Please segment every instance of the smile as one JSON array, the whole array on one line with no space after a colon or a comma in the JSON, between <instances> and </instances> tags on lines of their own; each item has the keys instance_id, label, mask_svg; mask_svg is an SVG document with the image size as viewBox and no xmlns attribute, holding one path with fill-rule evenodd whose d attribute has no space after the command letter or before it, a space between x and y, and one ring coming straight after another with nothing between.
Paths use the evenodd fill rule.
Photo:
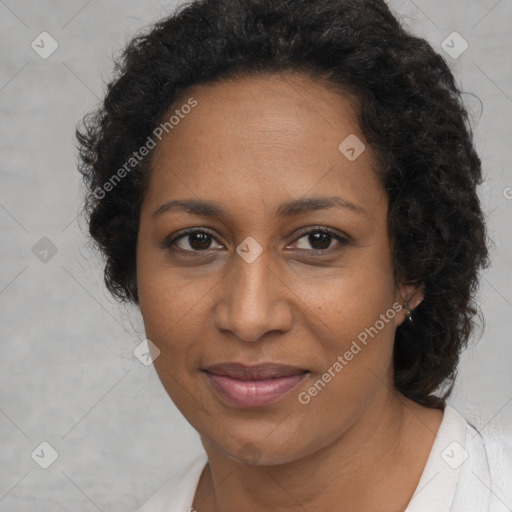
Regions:
<instances>
[{"instance_id":1,"label":"smile","mask_svg":"<svg viewBox=\"0 0 512 512\"><path fill-rule=\"evenodd\" d=\"M214 390L232 404L242 407L255 407L272 404L276 402L294 389L299 385L309 372L305 370L289 375L261 378L249 378L245 375L241 378L213 373L207 370L203 370Z\"/></svg>"}]
</instances>

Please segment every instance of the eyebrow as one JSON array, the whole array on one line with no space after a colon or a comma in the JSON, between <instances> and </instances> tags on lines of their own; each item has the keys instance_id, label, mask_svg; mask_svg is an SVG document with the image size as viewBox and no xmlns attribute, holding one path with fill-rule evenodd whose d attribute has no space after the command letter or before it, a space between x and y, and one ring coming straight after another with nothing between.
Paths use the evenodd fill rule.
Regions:
<instances>
[{"instance_id":1,"label":"eyebrow","mask_svg":"<svg viewBox=\"0 0 512 512\"><path fill-rule=\"evenodd\" d=\"M302 198L289 201L280 205L277 209L276 213L280 218L291 217L313 211L322 210L336 207L346 209L358 214L364 215L368 215L367 211L362 207L338 196L332 196L330 197L318 197ZM168 201L161 205L153 214L153 219L169 211L182 210L188 213L206 217L211 217L230 218L229 213L223 209L221 205L212 201L193 199L179 199Z\"/></svg>"}]
</instances>

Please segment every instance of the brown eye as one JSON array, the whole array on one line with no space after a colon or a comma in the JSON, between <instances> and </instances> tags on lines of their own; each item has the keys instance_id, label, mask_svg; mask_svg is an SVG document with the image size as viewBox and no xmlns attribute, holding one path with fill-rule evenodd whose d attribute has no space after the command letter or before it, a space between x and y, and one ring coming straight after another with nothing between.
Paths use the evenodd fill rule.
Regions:
<instances>
[{"instance_id":1,"label":"brown eye","mask_svg":"<svg viewBox=\"0 0 512 512\"><path fill-rule=\"evenodd\" d=\"M299 245L297 248L302 250L318 252L328 251L333 248L333 242L338 242L338 245L346 245L349 243L347 239L338 234L324 228L322 229L315 229L303 234L295 243ZM305 242L301 242L301 240L305 240Z\"/></svg>"},{"instance_id":2,"label":"brown eye","mask_svg":"<svg viewBox=\"0 0 512 512\"><path fill-rule=\"evenodd\" d=\"M324 232L316 232L308 235L308 241L312 246L313 248L323 250L328 249L332 241L332 235L328 233Z\"/></svg>"},{"instance_id":3,"label":"brown eye","mask_svg":"<svg viewBox=\"0 0 512 512\"><path fill-rule=\"evenodd\" d=\"M211 242L212 242L212 238L209 234L197 232L197 233L190 234L183 237L186 241L188 239L189 246L196 250L204 250L210 248Z\"/></svg>"},{"instance_id":4,"label":"brown eye","mask_svg":"<svg viewBox=\"0 0 512 512\"><path fill-rule=\"evenodd\" d=\"M199 252L208 250L212 248L212 242L216 239L208 231L202 230L190 230L180 234L180 235L174 237L164 243L164 247L171 250L176 249L187 252Z\"/></svg>"}]
</instances>

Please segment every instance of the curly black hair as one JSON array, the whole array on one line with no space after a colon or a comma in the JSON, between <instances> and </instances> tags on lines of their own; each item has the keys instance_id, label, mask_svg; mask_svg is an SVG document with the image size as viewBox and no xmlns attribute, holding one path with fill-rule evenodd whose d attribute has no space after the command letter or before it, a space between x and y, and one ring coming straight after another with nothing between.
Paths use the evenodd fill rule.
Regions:
<instances>
[{"instance_id":1,"label":"curly black hair","mask_svg":"<svg viewBox=\"0 0 512 512\"><path fill-rule=\"evenodd\" d=\"M443 408L453 387L461 350L466 346L479 312L475 300L480 269L488 266L487 232L476 187L482 182L480 158L475 152L470 124L460 90L445 60L425 40L408 33L382 0L196 0L185 5L131 40L116 61L115 74L98 109L85 117L76 134L79 144L79 170L88 189L83 206L93 244L105 257L104 281L116 300L138 304L136 273L136 249L140 208L151 169L151 156L134 162L133 157L191 86L264 73L298 72L353 95L359 100L359 120L362 131L381 163L380 178L389 198L388 227L393 246L393 260L396 283L424 285L424 299L413 313L413 322L405 322L397 329L394 348L394 383L400 393L426 407Z\"/></svg>"}]
</instances>

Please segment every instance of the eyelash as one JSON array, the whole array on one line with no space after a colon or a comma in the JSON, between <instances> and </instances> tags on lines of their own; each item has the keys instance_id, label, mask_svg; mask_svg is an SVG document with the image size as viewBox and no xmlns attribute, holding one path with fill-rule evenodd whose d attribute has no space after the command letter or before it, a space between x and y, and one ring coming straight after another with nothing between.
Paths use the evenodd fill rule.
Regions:
<instances>
[{"instance_id":1,"label":"eyelash","mask_svg":"<svg viewBox=\"0 0 512 512\"><path fill-rule=\"evenodd\" d=\"M317 226L310 228L306 231L301 232L294 242L296 242L302 238L311 234L318 233L324 233L332 236L334 239L338 241L341 247L321 250L311 249L312 250L299 249L300 252L313 253L317 255L322 255L330 253L343 247L351 244L351 240L347 237L341 235L327 227ZM177 241L190 235L199 233L209 235L212 239L216 240L214 234L207 228L193 228L184 231L175 236L172 236L165 240L163 244L163 248L172 251L177 251L195 254L207 253L211 249L199 250L187 250L174 247Z\"/></svg>"}]
</instances>

